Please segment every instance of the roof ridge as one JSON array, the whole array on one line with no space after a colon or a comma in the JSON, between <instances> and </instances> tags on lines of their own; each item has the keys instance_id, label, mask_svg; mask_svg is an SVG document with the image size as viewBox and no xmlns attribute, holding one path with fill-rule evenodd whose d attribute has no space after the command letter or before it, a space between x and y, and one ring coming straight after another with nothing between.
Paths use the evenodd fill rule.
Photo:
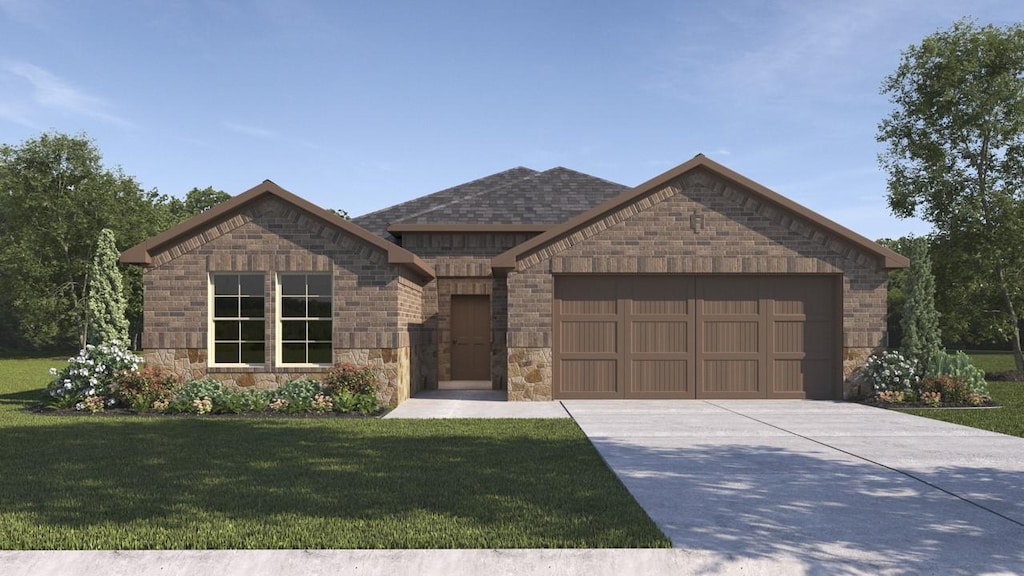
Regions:
<instances>
[{"instance_id":1,"label":"roof ridge","mask_svg":"<svg viewBox=\"0 0 1024 576\"><path fill-rule=\"evenodd\" d=\"M468 200L492 193L519 183L534 179L548 171L538 171L527 168L534 173L519 179L513 181L505 182L472 194L470 194L443 204L435 205L429 208L416 213L407 215L400 219L396 220L391 223L400 223L441 209ZM515 168L499 173L500 174L516 169Z\"/></svg>"},{"instance_id":2,"label":"roof ridge","mask_svg":"<svg viewBox=\"0 0 1024 576\"><path fill-rule=\"evenodd\" d=\"M562 166L557 166L541 172L541 174L556 170L562 170L585 176L592 179L597 180L616 186L624 188L631 188L631 187L620 183L609 180L608 179L586 173L570 168Z\"/></svg>"},{"instance_id":3,"label":"roof ridge","mask_svg":"<svg viewBox=\"0 0 1024 576\"><path fill-rule=\"evenodd\" d=\"M354 217L357 219L364 219L383 212L390 211L415 202L420 202L433 196L452 191L454 189L470 185L481 180L499 176L517 170L528 170L532 172L531 177L539 172L533 169L523 166L517 166L499 172L483 176L470 181L445 188L428 194L423 196L418 196L397 204L390 205L374 211ZM403 217L400 221L416 215ZM421 212L422 213L429 212L434 208Z\"/></svg>"}]
</instances>

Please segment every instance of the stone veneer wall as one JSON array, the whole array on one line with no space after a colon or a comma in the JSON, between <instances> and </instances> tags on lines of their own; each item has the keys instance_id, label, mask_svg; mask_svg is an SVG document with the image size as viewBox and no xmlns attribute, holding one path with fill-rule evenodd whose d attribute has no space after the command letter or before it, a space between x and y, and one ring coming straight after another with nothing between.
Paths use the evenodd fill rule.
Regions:
<instances>
[{"instance_id":1,"label":"stone veneer wall","mask_svg":"<svg viewBox=\"0 0 1024 576\"><path fill-rule=\"evenodd\" d=\"M885 345L886 284L888 275L875 257L862 252L806 220L758 198L704 170L695 170L521 259L508 277L508 383L510 400L551 400L551 350L553 275L564 273L667 274L841 274L843 287L843 325L842 329L844 397L858 393L852 376L869 354Z\"/></svg>"},{"instance_id":2,"label":"stone veneer wall","mask_svg":"<svg viewBox=\"0 0 1024 576\"><path fill-rule=\"evenodd\" d=\"M160 350L145 350L144 355L146 366L163 368L185 379L199 379L209 376L235 389L273 389L291 379L308 378L322 379L328 369L293 369L268 372L255 368L221 369L209 372L205 362L206 350L194 349ZM393 349L335 349L336 363L349 363L359 366L370 366L378 375L377 394L382 406L394 407L411 396L410 369L410 347Z\"/></svg>"},{"instance_id":3,"label":"stone veneer wall","mask_svg":"<svg viewBox=\"0 0 1024 576\"><path fill-rule=\"evenodd\" d=\"M409 397L411 380L410 332L422 323L423 288L416 279L408 277L401 267L387 263L387 253L275 197L264 197L244 206L236 214L154 255L152 265L144 271L145 299L143 345L148 365L165 367L186 378L212 377L234 386L270 388L296 377L321 377L327 368L278 366L275 359L276 301L276 274L289 272L330 273L334 282L334 362L369 364L379 369L381 401L390 406ZM208 280L210 273L259 273L264 275L266 334L265 366L259 367L208 366L209 293Z\"/></svg>"}]
</instances>

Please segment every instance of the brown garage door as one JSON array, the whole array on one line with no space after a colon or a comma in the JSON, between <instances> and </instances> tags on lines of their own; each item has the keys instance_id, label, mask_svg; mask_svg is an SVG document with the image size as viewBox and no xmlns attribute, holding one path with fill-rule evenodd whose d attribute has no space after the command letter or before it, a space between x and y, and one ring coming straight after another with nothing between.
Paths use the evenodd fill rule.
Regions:
<instances>
[{"instance_id":1,"label":"brown garage door","mask_svg":"<svg viewBox=\"0 0 1024 576\"><path fill-rule=\"evenodd\" d=\"M837 398L839 391L837 320L837 278L824 276L778 277L758 276L559 276L555 281L553 368L555 398Z\"/></svg>"}]
</instances>

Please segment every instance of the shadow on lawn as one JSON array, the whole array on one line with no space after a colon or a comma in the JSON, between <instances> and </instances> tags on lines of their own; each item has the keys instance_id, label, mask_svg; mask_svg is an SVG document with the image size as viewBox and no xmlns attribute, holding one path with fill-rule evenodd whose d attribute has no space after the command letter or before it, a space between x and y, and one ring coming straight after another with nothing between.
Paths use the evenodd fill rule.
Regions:
<instances>
[{"instance_id":1,"label":"shadow on lawn","mask_svg":"<svg viewBox=\"0 0 1024 576\"><path fill-rule=\"evenodd\" d=\"M268 526L288 535L290 523L323 522L344 535L318 534L288 543L284 547L624 547L665 545L661 535L582 438L561 432L517 433L516 424L507 424L508 437L481 437L457 423L436 422L411 425L379 421L328 421L224 420L187 418L89 419L0 428L0 513L29 514L40 530L65 531L103 524L124 525L138 521L163 529L188 531L204 519L253 527ZM253 540L217 541L217 547L253 547ZM387 523L389 534L380 535L380 523ZM154 547L160 543L143 541L141 547ZM276 547L257 540L257 547ZM75 547L96 547L85 541ZM200 542L188 547L210 547Z\"/></svg>"},{"instance_id":2,"label":"shadow on lawn","mask_svg":"<svg viewBox=\"0 0 1024 576\"><path fill-rule=\"evenodd\" d=\"M12 405L26 407L37 405L44 404L48 398L44 390L36 389L31 390L2 394L0 394L0 405Z\"/></svg>"},{"instance_id":3,"label":"shadow on lawn","mask_svg":"<svg viewBox=\"0 0 1024 576\"><path fill-rule=\"evenodd\" d=\"M594 442L604 457L620 472L620 478L678 548L716 552L724 566L737 559L791 557L805 565L809 574L866 573L1020 573L1024 568L1024 527L891 470L873 464L813 450L803 451L769 445L719 444L671 449L652 449L597 438ZM1024 472L952 466L931 471L936 483L955 482L969 494L1012 517L1021 513L1005 498L1020 495Z\"/></svg>"}]
</instances>

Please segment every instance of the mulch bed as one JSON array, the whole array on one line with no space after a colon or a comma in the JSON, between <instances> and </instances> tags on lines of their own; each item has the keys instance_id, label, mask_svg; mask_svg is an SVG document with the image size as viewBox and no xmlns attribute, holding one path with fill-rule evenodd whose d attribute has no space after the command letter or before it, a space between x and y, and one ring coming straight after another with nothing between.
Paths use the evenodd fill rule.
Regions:
<instances>
[{"instance_id":1,"label":"mulch bed","mask_svg":"<svg viewBox=\"0 0 1024 576\"><path fill-rule=\"evenodd\" d=\"M896 404L879 401L874 398L870 398L859 401L863 404L875 407L896 410L941 409L980 409L1001 408L1002 405L990 399L984 403L977 406L966 404L940 403L939 405L929 405L919 402L907 402Z\"/></svg>"},{"instance_id":2,"label":"mulch bed","mask_svg":"<svg viewBox=\"0 0 1024 576\"><path fill-rule=\"evenodd\" d=\"M142 417L168 418L261 419L310 419L355 418L361 419L372 418L379 418L391 411L391 409L385 409L373 414L366 415L355 412L342 413L338 412L315 413L305 412L292 414L271 411L261 412L226 413L207 413L202 415L191 413L163 413L153 412L139 413L128 409L114 408L94 413L87 410L61 409L56 409L44 404L34 404L21 409L20 411L44 415L59 416L103 417L131 416Z\"/></svg>"}]
</instances>

